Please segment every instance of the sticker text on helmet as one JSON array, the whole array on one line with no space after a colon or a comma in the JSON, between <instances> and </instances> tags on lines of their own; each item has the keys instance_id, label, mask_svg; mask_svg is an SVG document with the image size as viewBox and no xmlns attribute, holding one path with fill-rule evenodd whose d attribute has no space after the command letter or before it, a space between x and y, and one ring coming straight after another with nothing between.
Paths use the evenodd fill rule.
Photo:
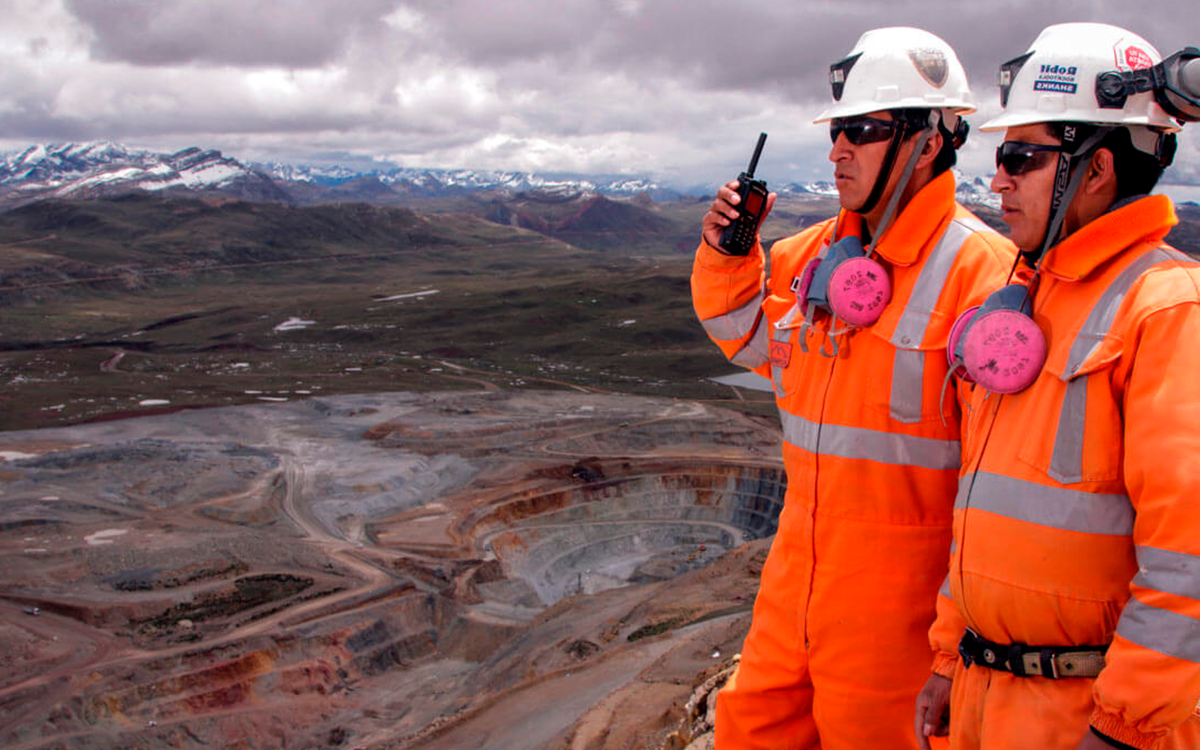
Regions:
<instances>
[{"instance_id":1,"label":"sticker text on helmet","mask_svg":"<svg viewBox=\"0 0 1200 750\"><path fill-rule=\"evenodd\" d=\"M1032 90L1039 91L1045 91L1069 94L1075 94L1077 90L1077 76L1078 70L1076 66L1053 64L1042 64Z\"/></svg>"},{"instance_id":2,"label":"sticker text on helmet","mask_svg":"<svg viewBox=\"0 0 1200 750\"><path fill-rule=\"evenodd\" d=\"M1142 48L1132 44L1128 44L1124 38L1114 45L1114 63L1119 70L1126 71L1148 69L1153 67L1154 61L1149 52Z\"/></svg>"}]
</instances>

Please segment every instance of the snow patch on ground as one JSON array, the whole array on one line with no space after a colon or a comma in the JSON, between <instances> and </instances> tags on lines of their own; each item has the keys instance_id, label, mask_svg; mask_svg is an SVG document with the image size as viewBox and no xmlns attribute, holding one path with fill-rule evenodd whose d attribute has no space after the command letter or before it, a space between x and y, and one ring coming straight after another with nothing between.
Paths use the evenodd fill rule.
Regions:
<instances>
[{"instance_id":1,"label":"snow patch on ground","mask_svg":"<svg viewBox=\"0 0 1200 750\"><path fill-rule=\"evenodd\" d=\"M315 320L306 320L296 317L292 317L275 326L272 331L285 331L301 329L317 324Z\"/></svg>"},{"instance_id":2,"label":"snow patch on ground","mask_svg":"<svg viewBox=\"0 0 1200 750\"><path fill-rule=\"evenodd\" d=\"M374 301L379 302L383 302L401 299L418 297L436 294L440 293L440 290L435 289L409 293L400 294L382 298Z\"/></svg>"},{"instance_id":3,"label":"snow patch on ground","mask_svg":"<svg viewBox=\"0 0 1200 750\"><path fill-rule=\"evenodd\" d=\"M112 537L118 537L128 533L128 529L106 529L91 534L84 537L84 541L90 546L99 546L113 543Z\"/></svg>"},{"instance_id":4,"label":"snow patch on ground","mask_svg":"<svg viewBox=\"0 0 1200 750\"><path fill-rule=\"evenodd\" d=\"M169 405L171 401L162 399L146 399L139 402L139 406L156 406Z\"/></svg>"}]
</instances>

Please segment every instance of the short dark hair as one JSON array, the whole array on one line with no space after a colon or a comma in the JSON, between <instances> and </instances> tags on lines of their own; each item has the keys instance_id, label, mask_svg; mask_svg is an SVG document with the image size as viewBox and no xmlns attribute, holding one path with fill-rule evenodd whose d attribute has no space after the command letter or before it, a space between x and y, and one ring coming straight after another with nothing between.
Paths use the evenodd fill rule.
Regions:
<instances>
[{"instance_id":1,"label":"short dark hair","mask_svg":"<svg viewBox=\"0 0 1200 750\"><path fill-rule=\"evenodd\" d=\"M947 128L943 117L939 117L937 128L943 139L941 148L933 163L933 176L937 176L948 170L956 164L957 156L957 151L954 144L954 133ZM895 119L905 121L917 132L926 126L930 110L922 108L909 108L892 111Z\"/></svg>"},{"instance_id":2,"label":"short dark hair","mask_svg":"<svg viewBox=\"0 0 1200 750\"><path fill-rule=\"evenodd\" d=\"M1132 142L1129 129L1125 127L1117 127L1102 139L1097 148L1106 148L1113 154L1114 170L1117 181L1117 201L1132 196L1147 194L1154 188L1163 174L1164 168L1156 156L1137 149ZM1051 122L1045 124L1050 135L1062 141L1065 127L1072 125L1083 129L1084 137L1094 131L1096 126L1089 123Z\"/></svg>"}]
</instances>

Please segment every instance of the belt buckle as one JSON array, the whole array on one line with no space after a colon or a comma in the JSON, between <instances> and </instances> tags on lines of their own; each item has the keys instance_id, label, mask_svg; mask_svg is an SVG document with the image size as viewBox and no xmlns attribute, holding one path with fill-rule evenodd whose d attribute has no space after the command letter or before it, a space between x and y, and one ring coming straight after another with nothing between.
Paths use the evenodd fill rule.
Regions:
<instances>
[{"instance_id":1,"label":"belt buckle","mask_svg":"<svg viewBox=\"0 0 1200 750\"><path fill-rule=\"evenodd\" d=\"M958 646L958 652L964 663L964 668L970 668L974 662L972 657L966 645L968 634L972 633L968 629L965 633Z\"/></svg>"},{"instance_id":2,"label":"belt buckle","mask_svg":"<svg viewBox=\"0 0 1200 750\"><path fill-rule=\"evenodd\" d=\"M1042 676L1057 680L1060 676L1057 661L1058 654L1048 649L1042 650L1040 659L1042 671Z\"/></svg>"}]
</instances>

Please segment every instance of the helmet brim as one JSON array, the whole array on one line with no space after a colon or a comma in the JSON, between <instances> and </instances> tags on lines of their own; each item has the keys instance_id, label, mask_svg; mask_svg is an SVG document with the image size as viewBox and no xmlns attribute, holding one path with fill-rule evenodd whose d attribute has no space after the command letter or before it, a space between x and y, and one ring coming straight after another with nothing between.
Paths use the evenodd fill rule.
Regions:
<instances>
[{"instance_id":1,"label":"helmet brim","mask_svg":"<svg viewBox=\"0 0 1200 750\"><path fill-rule=\"evenodd\" d=\"M885 102L859 102L842 104L836 103L823 111L812 121L815 125L837 118L853 117L883 111L911 108L934 109L948 109L959 115L966 115L975 112L976 108L973 104L959 100L951 100L934 103L924 99L911 98Z\"/></svg>"},{"instance_id":2,"label":"helmet brim","mask_svg":"<svg viewBox=\"0 0 1200 750\"><path fill-rule=\"evenodd\" d=\"M977 129L982 132L993 132L1015 127L1039 123L1062 122L1079 122L1088 124L1121 126L1140 125L1154 128L1169 133L1179 132L1182 128L1169 121L1160 121L1147 116L1136 117L1125 117L1121 119L1098 120L1093 113L1081 111L1066 110L1056 114L1022 112L1004 113L987 121Z\"/></svg>"}]
</instances>

